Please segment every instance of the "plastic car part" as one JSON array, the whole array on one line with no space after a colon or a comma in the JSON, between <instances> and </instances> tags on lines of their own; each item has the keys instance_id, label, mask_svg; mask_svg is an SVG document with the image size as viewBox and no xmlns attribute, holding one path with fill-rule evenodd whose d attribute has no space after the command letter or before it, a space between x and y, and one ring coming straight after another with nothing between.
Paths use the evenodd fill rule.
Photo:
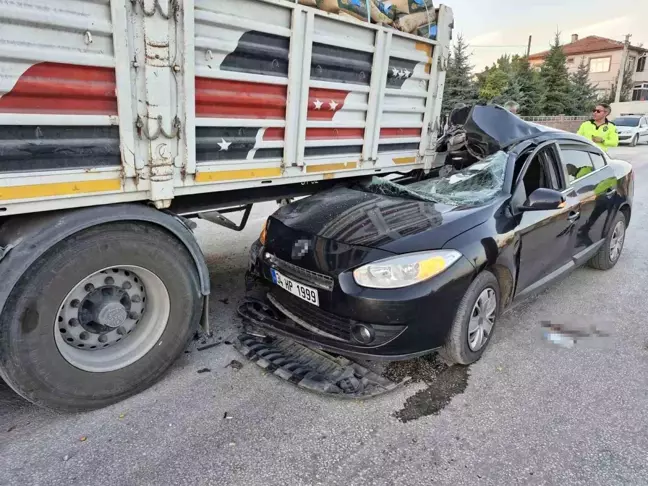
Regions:
<instances>
[{"instance_id":1,"label":"plastic car part","mask_svg":"<svg viewBox=\"0 0 648 486\"><path fill-rule=\"evenodd\" d=\"M403 383L395 383L344 357L337 356L302 345L288 338L276 337L263 332L258 335L254 331L240 335L232 341L235 348L244 356L254 362L260 367L283 379L304 389L341 398L364 399L378 396L395 389Z\"/></svg>"}]
</instances>

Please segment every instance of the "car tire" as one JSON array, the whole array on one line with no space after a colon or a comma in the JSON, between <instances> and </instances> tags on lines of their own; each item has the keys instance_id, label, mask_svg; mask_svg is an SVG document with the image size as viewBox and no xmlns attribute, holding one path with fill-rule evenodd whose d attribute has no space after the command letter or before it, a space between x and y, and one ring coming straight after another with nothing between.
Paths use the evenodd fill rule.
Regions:
<instances>
[{"instance_id":1,"label":"car tire","mask_svg":"<svg viewBox=\"0 0 648 486\"><path fill-rule=\"evenodd\" d=\"M445 360L455 364L469 365L479 360L491 340L500 311L501 293L497 278L490 271L484 271L476 277L468 288L459 305L445 344L440 353ZM475 311L479 298L491 291L495 301L493 312L493 322L487 336L478 349L473 349L469 343L469 339L475 334L470 333L471 320L474 316Z\"/></svg>"},{"instance_id":2,"label":"car tire","mask_svg":"<svg viewBox=\"0 0 648 486\"><path fill-rule=\"evenodd\" d=\"M632 139L630 143L630 147L636 147L638 143L639 139L639 136L637 135L635 135Z\"/></svg>"},{"instance_id":3,"label":"car tire","mask_svg":"<svg viewBox=\"0 0 648 486\"><path fill-rule=\"evenodd\" d=\"M31 265L10 293L0 317L0 377L21 396L38 405L61 411L84 411L103 407L118 402L147 388L157 381L183 351L199 325L202 306L198 272L192 257L181 242L164 230L148 224L128 223L111 223L94 227L71 236L55 245ZM88 334L88 326L102 326L109 323L102 331ZM61 313L72 312L69 308L78 308L77 319ZM89 292L83 300L78 300L75 292ZM124 311L113 307L125 301ZM94 304L95 314L85 314ZM108 328L118 335L104 335ZM95 285L86 283L88 278L94 279ZM124 291L138 297L124 297ZM93 315L88 324L85 315ZM74 343L67 343L74 336Z\"/></svg>"},{"instance_id":4,"label":"car tire","mask_svg":"<svg viewBox=\"0 0 648 486\"><path fill-rule=\"evenodd\" d=\"M620 210L614 219L609 232L603 244L596 254L588 261L588 265L593 268L600 270L608 270L614 267L617 263L622 252L625 239L625 234L627 223L625 216ZM619 236L619 230L621 233Z\"/></svg>"}]
</instances>

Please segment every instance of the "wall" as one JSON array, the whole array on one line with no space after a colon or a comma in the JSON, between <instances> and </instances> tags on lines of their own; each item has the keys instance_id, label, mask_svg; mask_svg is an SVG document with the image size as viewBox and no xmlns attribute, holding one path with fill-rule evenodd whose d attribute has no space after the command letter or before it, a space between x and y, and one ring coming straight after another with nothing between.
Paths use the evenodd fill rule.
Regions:
<instances>
[{"instance_id":1,"label":"wall","mask_svg":"<svg viewBox=\"0 0 648 486\"><path fill-rule=\"evenodd\" d=\"M525 120L534 123L569 132L576 133L583 122L589 119L588 117L562 116L534 117L521 117Z\"/></svg>"}]
</instances>

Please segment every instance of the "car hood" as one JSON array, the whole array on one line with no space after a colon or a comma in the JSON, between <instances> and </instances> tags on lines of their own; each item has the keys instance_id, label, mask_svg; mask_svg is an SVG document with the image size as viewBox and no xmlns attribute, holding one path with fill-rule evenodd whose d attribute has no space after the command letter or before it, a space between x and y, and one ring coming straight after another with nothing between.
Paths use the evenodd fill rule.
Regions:
<instances>
[{"instance_id":1,"label":"car hood","mask_svg":"<svg viewBox=\"0 0 648 486\"><path fill-rule=\"evenodd\" d=\"M397 254L440 248L449 240L487 220L493 213L493 204L464 208L406 198L394 197L343 187L339 187L290 204L279 209L272 217L288 227L302 234L307 234L352 246L376 249Z\"/></svg>"}]
</instances>

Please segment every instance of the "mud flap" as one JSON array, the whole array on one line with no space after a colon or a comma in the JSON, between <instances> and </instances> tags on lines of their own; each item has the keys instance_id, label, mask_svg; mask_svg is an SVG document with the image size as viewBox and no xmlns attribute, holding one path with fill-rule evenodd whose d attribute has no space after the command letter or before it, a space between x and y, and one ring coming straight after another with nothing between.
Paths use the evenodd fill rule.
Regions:
<instances>
[{"instance_id":1,"label":"mud flap","mask_svg":"<svg viewBox=\"0 0 648 486\"><path fill-rule=\"evenodd\" d=\"M397 388L402 383L395 383L344 357L340 357L307 347L288 338L267 336L260 337L249 334L240 334L233 342L234 346L239 352L262 368L287 381L309 391L351 399L364 399L377 396Z\"/></svg>"}]
</instances>

